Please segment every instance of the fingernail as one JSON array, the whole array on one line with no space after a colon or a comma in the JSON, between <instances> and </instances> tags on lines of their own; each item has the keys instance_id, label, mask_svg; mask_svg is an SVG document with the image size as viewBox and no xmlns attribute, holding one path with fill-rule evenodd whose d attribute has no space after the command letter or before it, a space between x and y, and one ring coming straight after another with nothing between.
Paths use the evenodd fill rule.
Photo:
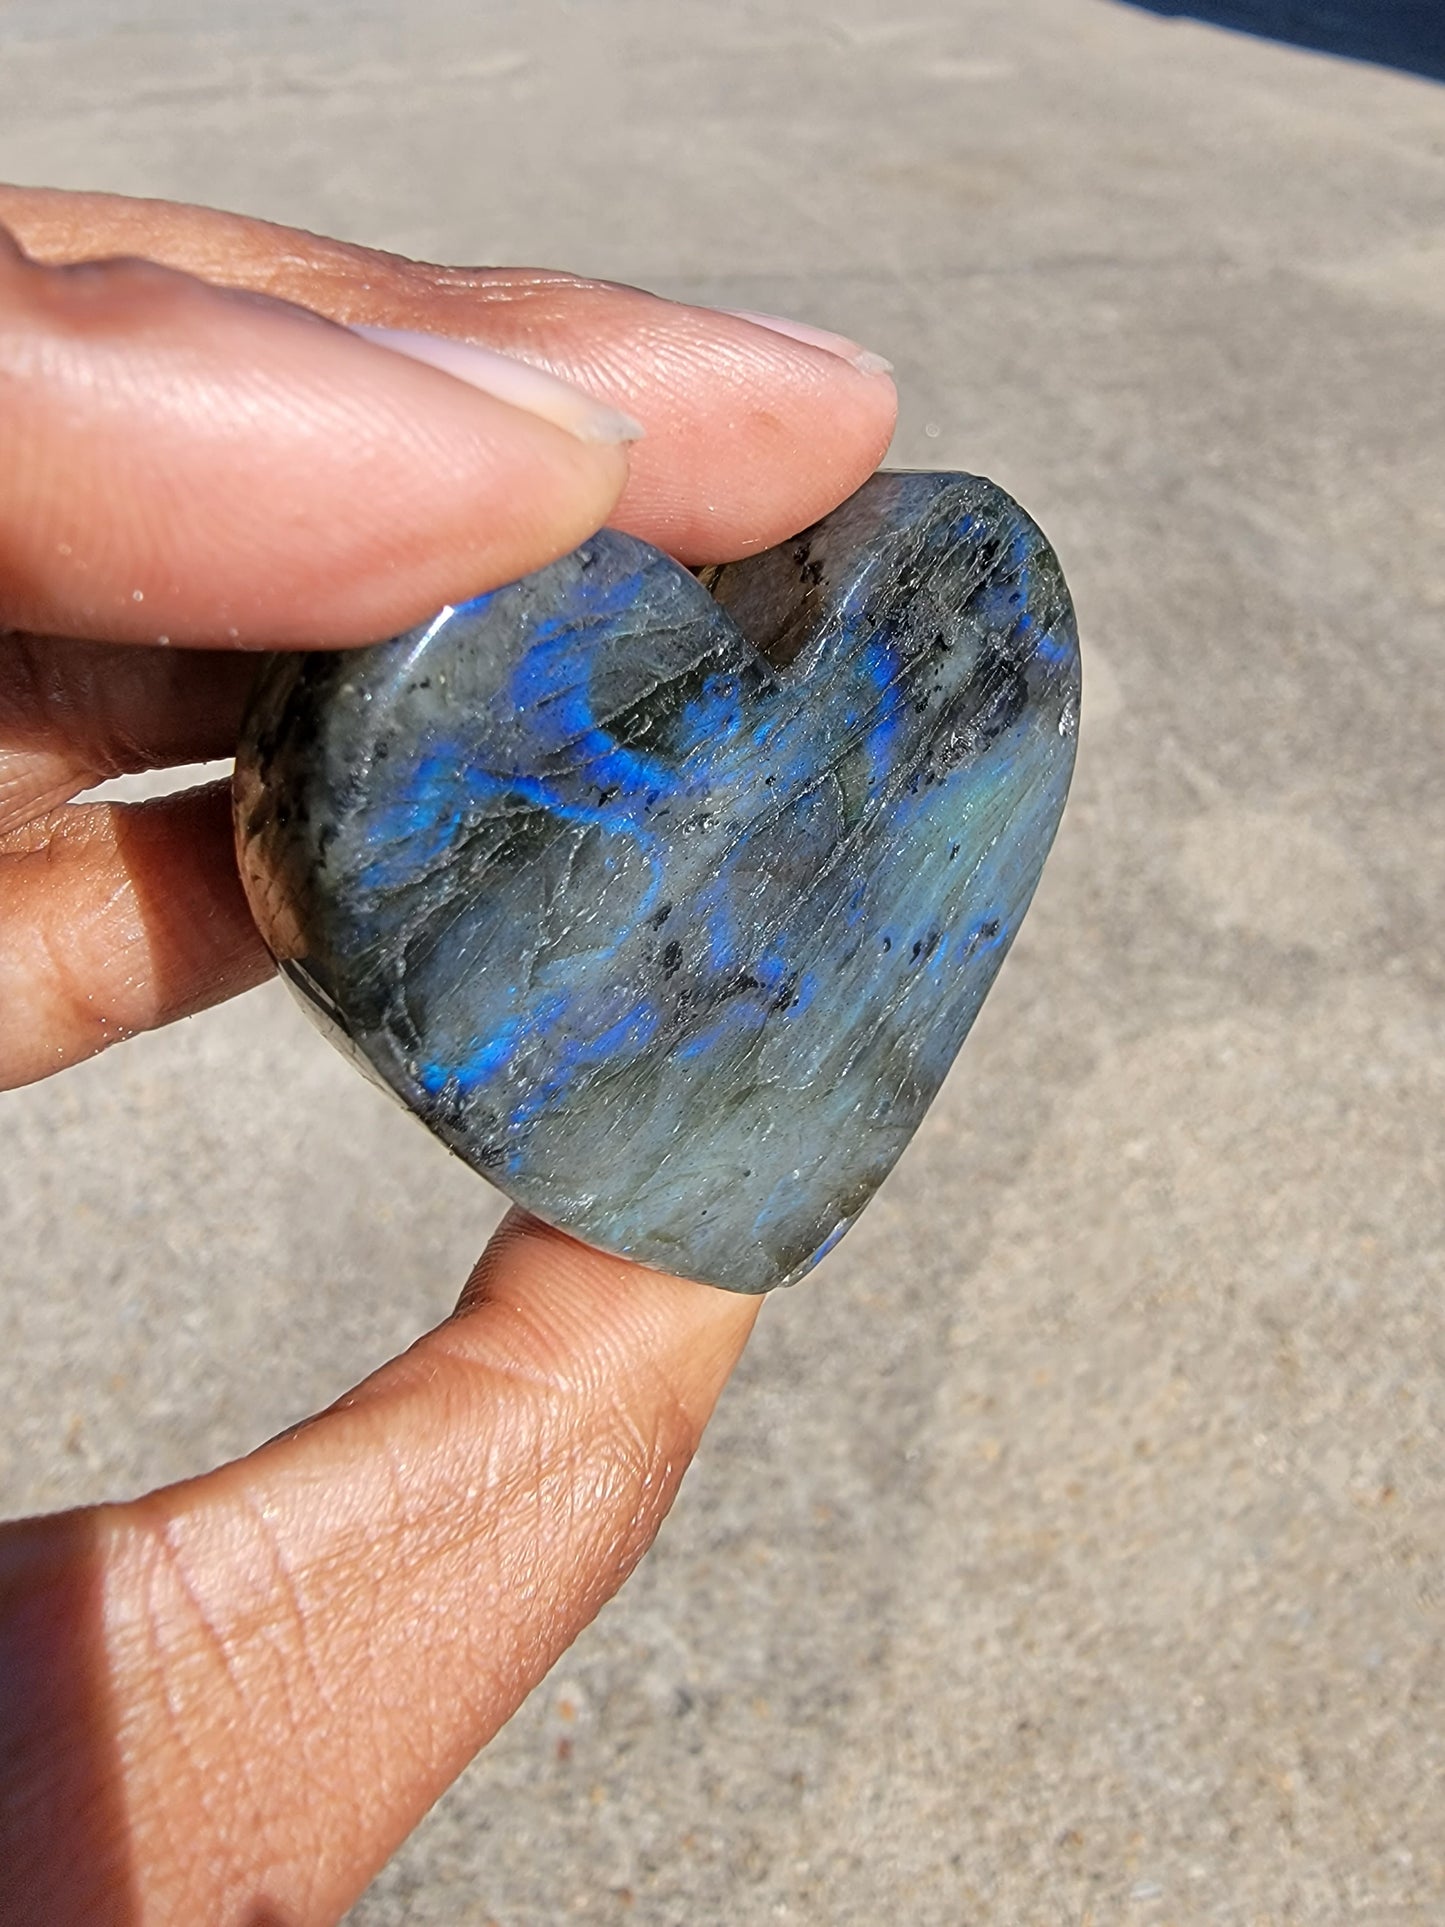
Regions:
<instances>
[{"instance_id":1,"label":"fingernail","mask_svg":"<svg viewBox=\"0 0 1445 1927\"><path fill-rule=\"evenodd\" d=\"M848 362L865 375L891 373L894 364L843 335L789 319L752 311L723 310L735 317L789 338L826 351Z\"/></svg>"},{"instance_id":2,"label":"fingernail","mask_svg":"<svg viewBox=\"0 0 1445 1927\"><path fill-rule=\"evenodd\" d=\"M563 380L512 356L451 338L423 332L353 324L351 331L374 344L436 368L504 402L536 415L585 442L615 444L637 441L644 436L643 426L626 414L600 402Z\"/></svg>"}]
</instances>

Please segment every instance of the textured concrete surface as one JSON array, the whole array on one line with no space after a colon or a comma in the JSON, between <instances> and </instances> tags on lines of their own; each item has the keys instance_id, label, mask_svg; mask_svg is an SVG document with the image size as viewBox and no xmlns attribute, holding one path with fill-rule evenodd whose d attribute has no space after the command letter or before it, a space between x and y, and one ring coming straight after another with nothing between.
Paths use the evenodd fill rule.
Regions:
<instances>
[{"instance_id":1,"label":"textured concrete surface","mask_svg":"<svg viewBox=\"0 0 1445 1927\"><path fill-rule=\"evenodd\" d=\"M931 1923L1437 1922L1445 1918L1445 942L1445 705L1441 691L1445 94L1424 80L1089 0L839 0L814 8L651 0L211 6L15 1L0 9L0 175L207 199L444 258L550 261L839 326L895 358L905 401L895 460L991 472L1040 516L1069 568L1087 648L1084 729L1076 796L1030 923L935 1113L862 1224L813 1282L773 1304L654 1556L355 1908L355 1923ZM492 1201L266 991L0 1105L0 1482L11 1510L134 1490L239 1451L330 1397L445 1310L494 1215Z\"/></svg>"}]
</instances>

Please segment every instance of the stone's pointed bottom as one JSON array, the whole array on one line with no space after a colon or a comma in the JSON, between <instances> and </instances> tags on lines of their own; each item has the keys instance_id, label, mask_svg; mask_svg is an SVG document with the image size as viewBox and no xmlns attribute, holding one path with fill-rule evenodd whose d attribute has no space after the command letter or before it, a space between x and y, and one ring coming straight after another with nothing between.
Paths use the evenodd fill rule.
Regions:
<instances>
[{"instance_id":1,"label":"stone's pointed bottom","mask_svg":"<svg viewBox=\"0 0 1445 1927\"><path fill-rule=\"evenodd\" d=\"M1034 523L992 483L964 475L883 473L802 536L749 560L692 574L652 548L608 529L549 567L372 649L278 659L263 679L244 728L234 791L242 873L263 935L311 1010L372 1076L514 1200L577 1237L645 1263L741 1291L760 1292L803 1275L845 1232L901 1153L957 1053L1026 910L1061 814L1074 758L1080 674L1072 608L1056 558Z\"/></svg>"}]
</instances>

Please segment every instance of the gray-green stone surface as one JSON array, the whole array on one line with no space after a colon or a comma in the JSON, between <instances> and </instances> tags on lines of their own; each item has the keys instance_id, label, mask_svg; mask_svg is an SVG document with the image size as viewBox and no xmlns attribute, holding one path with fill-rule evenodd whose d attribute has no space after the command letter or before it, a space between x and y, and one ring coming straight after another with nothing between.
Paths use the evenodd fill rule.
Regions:
<instances>
[{"instance_id":1,"label":"gray-green stone surface","mask_svg":"<svg viewBox=\"0 0 1445 1927\"><path fill-rule=\"evenodd\" d=\"M372 1072L461 1156L533 1212L591 1242L666 1269L750 1293L795 1280L838 1240L895 1163L952 1063L1026 910L1059 820L1073 764L1080 674L1071 605L1056 559L1035 525L997 486L973 476L884 473L795 541L697 578L660 552L608 529L556 563L372 650L278 660L252 709L237 771L238 834L253 908L287 975Z\"/></svg>"}]
</instances>

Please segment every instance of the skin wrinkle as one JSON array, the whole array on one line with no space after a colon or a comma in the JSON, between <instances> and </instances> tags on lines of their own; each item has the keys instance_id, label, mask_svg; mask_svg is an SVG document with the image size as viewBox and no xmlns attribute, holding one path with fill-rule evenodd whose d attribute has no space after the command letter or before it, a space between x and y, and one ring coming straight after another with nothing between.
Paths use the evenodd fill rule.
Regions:
<instances>
[{"instance_id":1,"label":"skin wrinkle","mask_svg":"<svg viewBox=\"0 0 1445 1927\"><path fill-rule=\"evenodd\" d=\"M276 1586L268 1594L268 1614L257 1628L276 1650L284 1650L288 1635L300 1664L281 1668L281 1692L287 1709L289 1730L304 1731L306 1717L314 1717L318 1708L328 1718L335 1714L335 1705L327 1691L313 1652L313 1622L309 1621L302 1598L302 1585L285 1551L278 1531L255 1496L243 1492L239 1501L240 1514L249 1521L252 1535L267 1555ZM309 1685L315 1706L302 1709L295 1688L303 1682ZM285 1614L285 1623L278 1625L275 1618L279 1607Z\"/></svg>"},{"instance_id":2,"label":"skin wrinkle","mask_svg":"<svg viewBox=\"0 0 1445 1927\"><path fill-rule=\"evenodd\" d=\"M451 1318L430 1335L425 1357L418 1358L413 1350L396 1361L398 1390L404 1387L408 1378L436 1382L442 1378L442 1362L451 1367L437 1392L459 1416L468 1419L479 1412L484 1416L490 1411L534 1412L540 1416L565 1407L584 1386L560 1384L556 1372L520 1357L478 1359L473 1356L470 1334L462 1333L452 1343ZM356 1403L365 1397L363 1393L351 1395Z\"/></svg>"},{"instance_id":3,"label":"skin wrinkle","mask_svg":"<svg viewBox=\"0 0 1445 1927\"><path fill-rule=\"evenodd\" d=\"M200 1584L191 1576L188 1544L173 1520L153 1520L148 1540L149 1596L153 1603L161 1588L167 1595L163 1604L152 1603L144 1617L151 1630L152 1710L145 1734L131 1738L149 1754L166 1745L192 1783L192 1799L206 1811L218 1839L244 1843L246 1856L253 1856L258 1835L270 1842L274 1829L256 1824L268 1805L264 1786L246 1765L244 1752L224 1743L224 1735L254 1716L256 1696L248 1687L233 1635L214 1618ZM150 1814L151 1821L170 1833L173 1813L184 1812L184 1801L176 1799L176 1760L172 1756L155 1779L156 1795ZM178 1674L177 1604L182 1605L187 1626L179 1645L180 1671L191 1677L191 1694L178 1697L171 1684ZM263 1885L288 1885L275 1876L293 1863L269 1852L261 1872ZM261 1704L277 1733L312 1733L315 1722L276 1724L274 1707ZM165 1739L154 1734L155 1700L163 1700ZM239 1910L246 1902L246 1892L238 1881L225 1899ZM224 1678L230 1709L219 1715L215 1698ZM173 1858L182 1865L188 1857L185 1836L177 1836ZM196 1890L197 1915L215 1901ZM230 1905L224 1904L217 1917L230 1918ZM146 1814L133 1814L133 1824L143 1824ZM309 1773L299 1792L310 1785Z\"/></svg>"},{"instance_id":4,"label":"skin wrinkle","mask_svg":"<svg viewBox=\"0 0 1445 1927\"><path fill-rule=\"evenodd\" d=\"M646 1512L649 1483L656 1478L658 1461L669 1462L677 1433L686 1431L691 1421L681 1407L670 1403L668 1387L662 1386L656 1437L644 1437L636 1428L626 1408L636 1394L631 1386L609 1404L607 1400L608 1373L604 1365L590 1381L558 1386L555 1372L527 1381L542 1392L541 1422L536 1429L538 1461L528 1477L550 1476L551 1459L579 1450L579 1442L570 1436L566 1421L571 1406L580 1399L602 1400L602 1415L596 1422L596 1434L585 1442L592 1455L601 1459L602 1476L614 1491L637 1491L636 1514L640 1517ZM510 1377L517 1361L507 1359L505 1369ZM462 1362L469 1376L473 1368ZM446 1326L436 1336L444 1337ZM489 1370L498 1369L494 1360Z\"/></svg>"},{"instance_id":5,"label":"skin wrinkle","mask_svg":"<svg viewBox=\"0 0 1445 1927\"><path fill-rule=\"evenodd\" d=\"M0 844L13 828L22 828L35 817L49 815L98 778L84 764L59 752L7 753L0 751Z\"/></svg>"},{"instance_id":6,"label":"skin wrinkle","mask_svg":"<svg viewBox=\"0 0 1445 1927\"><path fill-rule=\"evenodd\" d=\"M272 966L249 917L234 869L226 785L214 785L133 805L68 805L0 842L0 1087L22 1083L103 1048L119 1031L127 1035L191 1012L265 979Z\"/></svg>"},{"instance_id":7,"label":"skin wrinkle","mask_svg":"<svg viewBox=\"0 0 1445 1927\"><path fill-rule=\"evenodd\" d=\"M546 1410L543 1424L533 1427L535 1455L522 1471L511 1474L523 1489L547 1486L559 1478L563 1486L578 1482L580 1465L587 1462L589 1503L599 1495L629 1494L629 1515L634 1521L647 1511L647 1495L656 1483L655 1461L660 1451L629 1419L609 1410L606 1423L585 1441L578 1441L568 1430L564 1414ZM399 1461L389 1453L385 1462L392 1482L401 1478L403 1491L409 1475L398 1471ZM637 1530L634 1522L628 1528L629 1537ZM405 1508L392 1507L406 1519Z\"/></svg>"},{"instance_id":8,"label":"skin wrinkle","mask_svg":"<svg viewBox=\"0 0 1445 1927\"><path fill-rule=\"evenodd\" d=\"M105 1008L95 1009L94 992L84 989L78 960L71 946L76 932L42 921L30 927L32 936L41 953L41 977L49 979L51 1000L59 1005L62 1019L71 1030L91 1033L90 1050L97 1050L134 1032ZM30 884L34 893L33 867L39 864L42 874L41 889L48 887L53 872L60 866L62 852L58 840L51 839L16 860L31 869ZM124 888L120 880L111 878L107 894L89 904L87 923L90 929L110 916ZM88 826L82 831L79 846L70 853L84 859L87 853ZM34 1025L37 1030L54 1028L53 1023ZM29 1013L19 1012L22 1025ZM0 886L4 881L4 868L0 868Z\"/></svg>"},{"instance_id":9,"label":"skin wrinkle","mask_svg":"<svg viewBox=\"0 0 1445 1927\"><path fill-rule=\"evenodd\" d=\"M147 1534L140 1572L127 1575L140 1594L139 1626L147 1647L141 1677L131 1674L133 1715L116 1737L124 1769L141 1753L154 1755L162 1749L166 1757L166 1775L153 1784L148 1813L138 1811L133 1799L127 1818L132 1832L146 1818L162 1833L177 1864L185 1865L184 1816L188 1801L205 1813L213 1830L216 1824L214 1797L228 1785L234 1774L228 1757L201 1765L207 1722L195 1718L195 1706L185 1707L182 1689L186 1674L176 1665L174 1641L165 1635L176 1623L169 1598L163 1604L159 1593L174 1591L179 1576L171 1569L161 1534ZM213 1690L189 1695L201 1707L213 1699ZM155 1732L158 1716L165 1732ZM136 1776L128 1771L124 1777L132 1783Z\"/></svg>"},{"instance_id":10,"label":"skin wrinkle","mask_svg":"<svg viewBox=\"0 0 1445 1927\"><path fill-rule=\"evenodd\" d=\"M198 1669L223 1674L234 1712L245 1708L246 1690L230 1642L212 1617L187 1569L187 1547L174 1519L164 1518L157 1521L153 1539L154 1556L153 1601L161 1589L168 1595L167 1606L158 1611L152 1604L149 1615L159 1637L165 1640L172 1663L157 1667L158 1674L169 1682L176 1677L174 1654L180 1650ZM177 1716L177 1700L167 1691L167 1705L173 1719ZM204 1691L207 1702L213 1699L214 1685L209 1681Z\"/></svg>"}]
</instances>

